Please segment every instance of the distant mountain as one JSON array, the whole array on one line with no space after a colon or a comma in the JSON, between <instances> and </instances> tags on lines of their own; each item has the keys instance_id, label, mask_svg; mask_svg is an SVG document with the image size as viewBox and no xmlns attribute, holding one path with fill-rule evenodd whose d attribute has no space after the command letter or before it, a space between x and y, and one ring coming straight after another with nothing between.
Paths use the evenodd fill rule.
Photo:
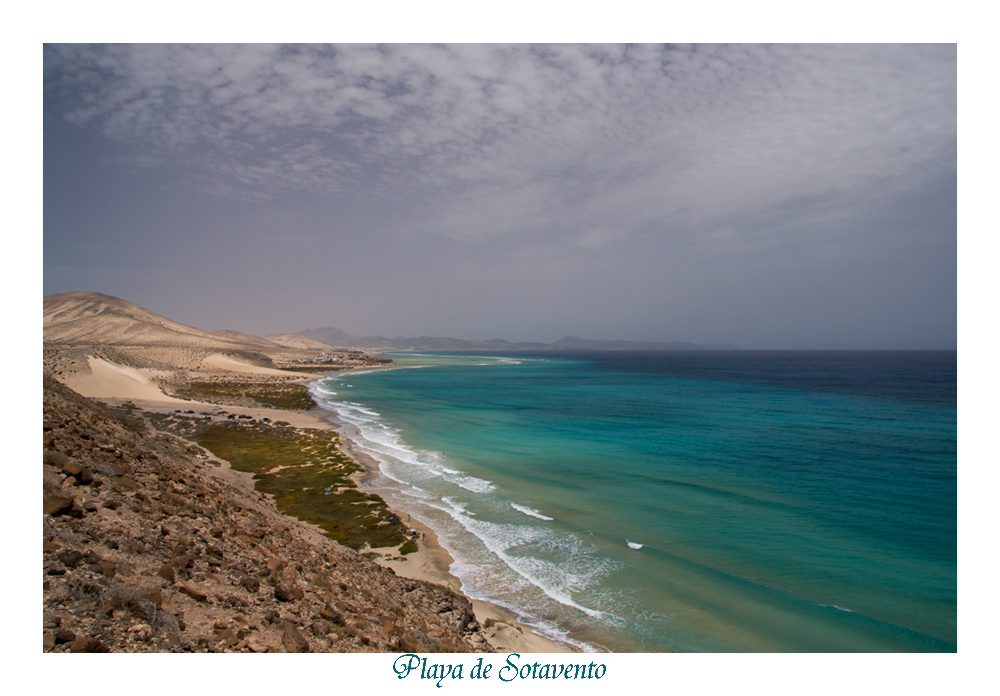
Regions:
<instances>
[{"instance_id":1,"label":"distant mountain","mask_svg":"<svg viewBox=\"0 0 1000 696\"><path fill-rule=\"evenodd\" d=\"M298 335L336 347L389 350L466 351L572 350L646 350L650 351L677 350L693 351L710 350L736 350L737 346L725 345L707 346L680 341L662 342L643 342L619 340L592 340L569 336L550 344L538 342L511 342L503 339L469 340L442 337L388 338L383 336L367 337L354 336L334 327L323 327L299 331Z\"/></svg>"}]
</instances>

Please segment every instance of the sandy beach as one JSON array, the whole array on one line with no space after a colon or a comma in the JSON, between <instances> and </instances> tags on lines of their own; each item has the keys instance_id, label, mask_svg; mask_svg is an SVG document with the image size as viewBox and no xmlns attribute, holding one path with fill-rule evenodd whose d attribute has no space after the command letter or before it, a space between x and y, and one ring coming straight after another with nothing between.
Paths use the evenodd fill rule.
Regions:
<instances>
[{"instance_id":1,"label":"sandy beach","mask_svg":"<svg viewBox=\"0 0 1000 696\"><path fill-rule=\"evenodd\" d=\"M373 559L384 567L391 568L398 576L443 585L456 592L461 592L461 581L448 571L453 561L447 550L440 546L436 536L432 530L404 513L402 518L410 527L421 534L417 541L418 551L403 557L396 555L396 548L370 549L381 556ZM567 653L573 651L533 632L527 627L517 621L515 615L507 609L491 603L471 598L476 618L485 629L487 640L498 652L535 653Z\"/></svg>"},{"instance_id":2,"label":"sandy beach","mask_svg":"<svg viewBox=\"0 0 1000 696\"><path fill-rule=\"evenodd\" d=\"M98 358L88 357L89 371L83 370L65 377L65 383L80 394L115 406L130 402L143 411L171 414L178 410L209 411L219 405L210 401L193 401L167 396L154 381L164 375L161 371L123 366ZM416 552L399 557L397 548L369 549L375 561L400 576L443 586L457 593L462 592L461 581L449 572L453 559L439 543L433 531L398 509L396 513L410 528L419 532ZM472 600L476 618L484 628L488 643L499 652L538 653L573 652L571 650L535 633L517 621L515 615L505 608L478 600ZM257 419L283 420L296 427L330 431L334 426L313 412L240 406L239 412ZM222 370L232 377L269 375L287 377L288 373L249 365L225 356L212 356L202 363L214 371ZM343 451L369 471L378 464L343 447ZM321 374L298 375L297 382L304 383L320 378Z\"/></svg>"}]
</instances>

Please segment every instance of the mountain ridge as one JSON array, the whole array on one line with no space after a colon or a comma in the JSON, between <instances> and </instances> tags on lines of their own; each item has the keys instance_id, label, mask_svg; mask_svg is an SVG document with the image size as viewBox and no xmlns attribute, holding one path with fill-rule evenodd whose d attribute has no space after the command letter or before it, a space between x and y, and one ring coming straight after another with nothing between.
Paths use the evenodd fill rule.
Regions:
<instances>
[{"instance_id":1,"label":"mountain ridge","mask_svg":"<svg viewBox=\"0 0 1000 696\"><path fill-rule=\"evenodd\" d=\"M354 336L334 327L322 327L299 330L297 334L321 342L341 347L374 349L415 350L451 350L474 351L487 350L528 351L588 350L691 351L722 350L740 350L737 346L726 344L705 345L679 341L670 342L588 339L575 336L566 336L552 343L534 342L513 342L498 338L478 340L423 336L411 338L401 337L389 338L382 336Z\"/></svg>"}]
</instances>

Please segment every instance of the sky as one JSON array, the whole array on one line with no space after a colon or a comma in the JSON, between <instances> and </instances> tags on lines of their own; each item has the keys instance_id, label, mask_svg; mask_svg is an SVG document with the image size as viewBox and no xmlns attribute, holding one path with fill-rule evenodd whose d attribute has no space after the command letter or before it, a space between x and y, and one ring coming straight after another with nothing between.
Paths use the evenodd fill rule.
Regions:
<instances>
[{"instance_id":1,"label":"sky","mask_svg":"<svg viewBox=\"0 0 1000 696\"><path fill-rule=\"evenodd\" d=\"M199 329L231 329L262 335L331 325L357 335L422 336L550 342L569 334L588 338L726 343L746 348L953 349L957 343L957 50L954 44L657 45L491 44L290 45L48 44L44 47L43 294L84 290L112 294Z\"/></svg>"}]
</instances>

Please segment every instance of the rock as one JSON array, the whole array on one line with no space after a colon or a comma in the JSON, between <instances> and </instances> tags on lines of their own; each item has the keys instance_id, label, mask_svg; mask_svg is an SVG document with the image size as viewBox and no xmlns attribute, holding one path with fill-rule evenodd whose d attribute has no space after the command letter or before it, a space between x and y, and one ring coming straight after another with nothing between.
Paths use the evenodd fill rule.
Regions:
<instances>
[{"instance_id":1,"label":"rock","mask_svg":"<svg viewBox=\"0 0 1000 696\"><path fill-rule=\"evenodd\" d=\"M78 551L71 549L67 549L58 554L58 558L66 567L73 568L77 566L84 557L83 554Z\"/></svg>"},{"instance_id":2,"label":"rock","mask_svg":"<svg viewBox=\"0 0 1000 696\"><path fill-rule=\"evenodd\" d=\"M260 586L260 579L256 577L248 575L244 575L240 580L240 584L250 592L253 593L258 593Z\"/></svg>"},{"instance_id":3,"label":"rock","mask_svg":"<svg viewBox=\"0 0 1000 696\"><path fill-rule=\"evenodd\" d=\"M71 653L104 653L108 652L108 648L98 639L81 635L74 639L69 648Z\"/></svg>"},{"instance_id":4,"label":"rock","mask_svg":"<svg viewBox=\"0 0 1000 696\"><path fill-rule=\"evenodd\" d=\"M72 507L74 502L73 497L61 494L56 494L48 495L43 498L43 513L54 516L67 513Z\"/></svg>"},{"instance_id":5,"label":"rock","mask_svg":"<svg viewBox=\"0 0 1000 696\"><path fill-rule=\"evenodd\" d=\"M310 648L309 644L291 621L285 620L283 624L282 644L288 653L305 653L310 652Z\"/></svg>"},{"instance_id":6,"label":"rock","mask_svg":"<svg viewBox=\"0 0 1000 696\"><path fill-rule=\"evenodd\" d=\"M178 585L178 590L184 594L199 602L203 603L207 602L208 596L186 585Z\"/></svg>"},{"instance_id":7,"label":"rock","mask_svg":"<svg viewBox=\"0 0 1000 696\"><path fill-rule=\"evenodd\" d=\"M76 640L77 637L75 633L66 629L58 629L54 634L54 643L59 644L70 643Z\"/></svg>"},{"instance_id":8,"label":"rock","mask_svg":"<svg viewBox=\"0 0 1000 696\"><path fill-rule=\"evenodd\" d=\"M158 576L167 580L172 584L176 581L174 568L168 563L164 563L161 567L157 574Z\"/></svg>"},{"instance_id":9,"label":"rock","mask_svg":"<svg viewBox=\"0 0 1000 696\"><path fill-rule=\"evenodd\" d=\"M123 468L117 465L108 463L99 463L92 467L93 472L108 477L118 477L123 475L127 472Z\"/></svg>"},{"instance_id":10,"label":"rock","mask_svg":"<svg viewBox=\"0 0 1000 696\"><path fill-rule=\"evenodd\" d=\"M269 647L260 635L249 636L247 640L247 648L255 653L265 653L269 651Z\"/></svg>"},{"instance_id":11,"label":"rock","mask_svg":"<svg viewBox=\"0 0 1000 696\"><path fill-rule=\"evenodd\" d=\"M295 599L293 590L284 585L280 584L275 587L274 594L275 599L282 602L289 602Z\"/></svg>"},{"instance_id":12,"label":"rock","mask_svg":"<svg viewBox=\"0 0 1000 696\"><path fill-rule=\"evenodd\" d=\"M152 627L144 623L140 623L130 627L127 632L136 639L144 642L149 640L153 636L153 631Z\"/></svg>"},{"instance_id":13,"label":"rock","mask_svg":"<svg viewBox=\"0 0 1000 696\"><path fill-rule=\"evenodd\" d=\"M158 609L162 608L163 600L162 594L159 589L153 588L143 590L142 596L153 604Z\"/></svg>"},{"instance_id":14,"label":"rock","mask_svg":"<svg viewBox=\"0 0 1000 696\"><path fill-rule=\"evenodd\" d=\"M222 647L232 647L239 643L239 639L233 631L228 626L220 630L216 630L216 637Z\"/></svg>"},{"instance_id":15,"label":"rock","mask_svg":"<svg viewBox=\"0 0 1000 696\"><path fill-rule=\"evenodd\" d=\"M339 624L343 623L343 619L340 613L333 608L328 602L323 609L319 612L321 616L335 624Z\"/></svg>"},{"instance_id":16,"label":"rock","mask_svg":"<svg viewBox=\"0 0 1000 696\"><path fill-rule=\"evenodd\" d=\"M68 475L77 477L83 472L83 468L77 461L68 458L61 466L62 471Z\"/></svg>"}]
</instances>

